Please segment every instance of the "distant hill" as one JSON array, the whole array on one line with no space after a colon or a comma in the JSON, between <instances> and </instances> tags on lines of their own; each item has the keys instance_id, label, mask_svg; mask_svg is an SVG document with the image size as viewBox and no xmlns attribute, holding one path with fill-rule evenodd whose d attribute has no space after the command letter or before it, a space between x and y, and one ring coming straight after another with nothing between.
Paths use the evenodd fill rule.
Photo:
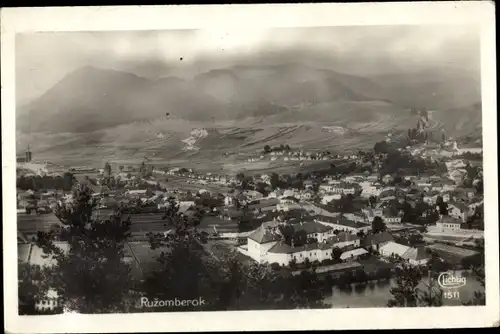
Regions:
<instances>
[{"instance_id":1,"label":"distant hill","mask_svg":"<svg viewBox=\"0 0 500 334\"><path fill-rule=\"evenodd\" d=\"M481 129L481 113L479 81L472 74L454 69L432 70L413 73L401 73L370 77L362 77L296 64L283 64L274 66L236 66L231 68L208 71L188 80L173 77L151 80L129 73L91 67L81 68L69 74L42 96L28 104L20 106L17 112L17 131L25 133L47 132L52 133L92 133L92 137L84 141L99 142L106 139L96 135L96 131L107 133L109 128L146 121L175 119L201 123L206 127L223 122L231 121L251 127L276 124L305 125L320 129L324 125L342 126L355 131L390 131L395 129L404 130L415 125L416 119L409 116L409 107L434 109L433 118L450 132L471 133Z\"/></svg>"}]
</instances>

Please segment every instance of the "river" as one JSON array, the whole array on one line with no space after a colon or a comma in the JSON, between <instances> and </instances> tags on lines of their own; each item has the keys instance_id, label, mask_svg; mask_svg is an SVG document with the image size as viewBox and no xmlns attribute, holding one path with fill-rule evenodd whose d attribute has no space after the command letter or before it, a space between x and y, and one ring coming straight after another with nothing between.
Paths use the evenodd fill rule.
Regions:
<instances>
[{"instance_id":1,"label":"river","mask_svg":"<svg viewBox=\"0 0 500 334\"><path fill-rule=\"evenodd\" d=\"M322 300L327 304L332 305L332 308L359 308L382 307L386 307L388 301L391 297L390 290L393 283L394 285L394 279L385 281L373 282L362 285L352 285L346 288L333 287L331 294ZM461 306L462 302L472 299L475 291L479 290L484 291L479 282L473 277L467 277L467 284L457 289L449 289L445 291L457 291L459 294L458 298L448 299L443 299L444 306ZM453 297L457 297L457 294L453 294Z\"/></svg>"}]
</instances>

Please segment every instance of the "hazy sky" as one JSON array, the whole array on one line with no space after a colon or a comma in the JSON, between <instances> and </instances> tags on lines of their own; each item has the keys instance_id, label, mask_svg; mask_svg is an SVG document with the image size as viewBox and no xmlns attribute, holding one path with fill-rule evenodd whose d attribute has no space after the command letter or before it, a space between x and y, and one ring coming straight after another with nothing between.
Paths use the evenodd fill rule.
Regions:
<instances>
[{"instance_id":1,"label":"hazy sky","mask_svg":"<svg viewBox=\"0 0 500 334\"><path fill-rule=\"evenodd\" d=\"M343 72L363 75L404 70L416 70L437 66L453 66L475 71L479 70L479 31L473 26L367 26L354 27L291 28L218 31L203 30L92 32L42 33L18 35L16 39L16 75L17 101L26 102L42 94L73 70L86 65L127 71L151 78L173 75L180 76L191 76L211 69L228 67L240 64L256 65L261 64L276 64L282 62L299 62L323 68L329 68Z\"/></svg>"}]
</instances>

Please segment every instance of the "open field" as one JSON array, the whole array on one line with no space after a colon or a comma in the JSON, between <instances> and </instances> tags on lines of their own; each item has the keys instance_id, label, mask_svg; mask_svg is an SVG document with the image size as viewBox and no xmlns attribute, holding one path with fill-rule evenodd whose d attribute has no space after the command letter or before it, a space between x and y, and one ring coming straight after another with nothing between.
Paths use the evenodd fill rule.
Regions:
<instances>
[{"instance_id":1,"label":"open field","mask_svg":"<svg viewBox=\"0 0 500 334\"><path fill-rule=\"evenodd\" d=\"M303 111L290 118L286 115L244 119L237 122L195 122L176 119L137 122L87 133L32 133L28 134L18 133L16 139L18 148L22 148L30 144L35 157L41 161L49 161L66 166L78 166L85 165L101 168L106 160L120 164L139 164L145 157L153 164L177 164L185 162L190 164L211 165L210 169L240 163L263 149L265 145L276 146L288 144L293 148L308 150L328 150L339 153L372 147L375 141L383 139L399 121L380 114L371 115L369 119L376 118L381 122L379 126L370 125L364 120L347 124L342 117L324 119L321 112L317 113L319 118L315 118L313 113ZM365 103L349 105L353 110L374 108L382 110L384 106L370 106ZM346 129L345 133L323 131L323 126L341 126Z\"/></svg>"},{"instance_id":2,"label":"open field","mask_svg":"<svg viewBox=\"0 0 500 334\"><path fill-rule=\"evenodd\" d=\"M19 214L17 216L17 230L28 236L34 236L39 231L49 231L53 225L60 225L60 222L56 216L52 214L43 214L39 216L35 215ZM162 219L163 213L148 214L130 214L132 224L130 229L133 236L142 236L147 232L165 232L169 228ZM111 210L101 210L100 217L104 218L111 213Z\"/></svg>"}]
</instances>

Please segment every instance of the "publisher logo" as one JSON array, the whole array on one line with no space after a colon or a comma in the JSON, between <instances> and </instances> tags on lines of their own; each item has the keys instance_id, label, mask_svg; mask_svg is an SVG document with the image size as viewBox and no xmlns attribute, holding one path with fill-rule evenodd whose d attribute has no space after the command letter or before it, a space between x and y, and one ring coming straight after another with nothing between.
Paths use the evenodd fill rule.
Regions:
<instances>
[{"instance_id":1,"label":"publisher logo","mask_svg":"<svg viewBox=\"0 0 500 334\"><path fill-rule=\"evenodd\" d=\"M438 284L443 288L458 288L463 286L466 285L466 278L461 276L455 275L454 273L450 272L442 272L438 277Z\"/></svg>"}]
</instances>

